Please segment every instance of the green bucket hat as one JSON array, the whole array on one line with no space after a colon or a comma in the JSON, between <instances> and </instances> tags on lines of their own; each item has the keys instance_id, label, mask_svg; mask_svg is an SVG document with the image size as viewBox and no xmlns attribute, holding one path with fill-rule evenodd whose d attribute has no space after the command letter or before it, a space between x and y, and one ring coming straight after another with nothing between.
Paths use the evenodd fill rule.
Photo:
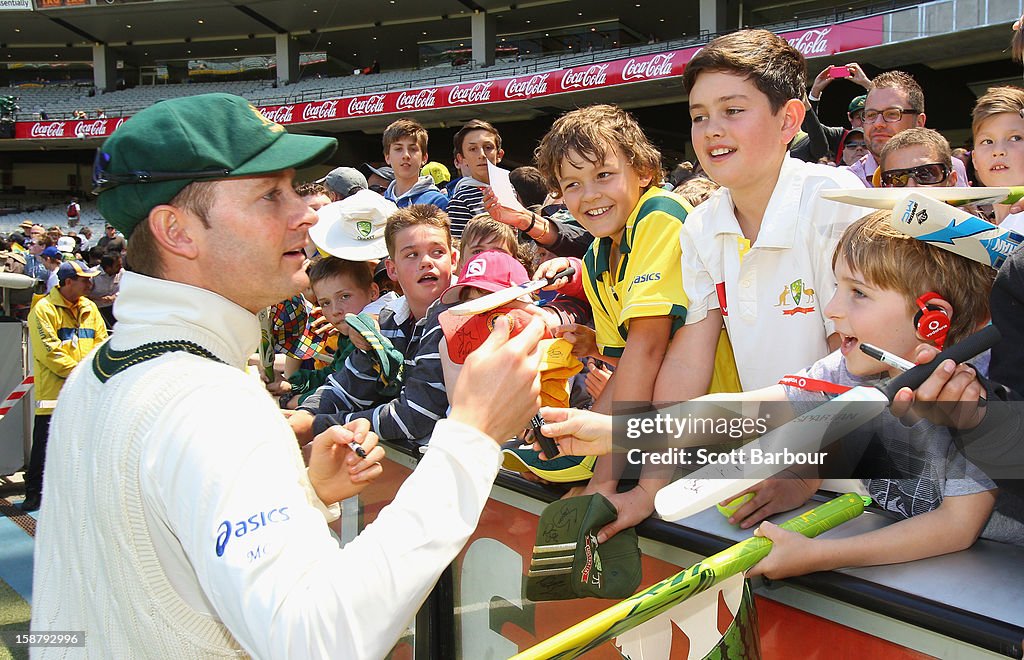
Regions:
<instances>
[{"instance_id":1,"label":"green bucket hat","mask_svg":"<svg viewBox=\"0 0 1024 660\"><path fill-rule=\"evenodd\" d=\"M290 134L282 126L266 118L244 98L224 93L212 93L158 102L135 115L118 128L97 152L93 174L94 194L98 194L98 207L106 221L128 237L154 206L168 202L192 181L260 175L317 164L330 157L337 145L335 138Z\"/></svg>"},{"instance_id":2,"label":"green bucket hat","mask_svg":"<svg viewBox=\"0 0 1024 660\"><path fill-rule=\"evenodd\" d=\"M533 549L526 590L527 598L534 602L589 597L621 599L634 594L642 579L641 558L636 530L632 527L621 531L600 545L596 537L600 529L617 518L616 510L606 498L599 494L561 499L548 505L540 515L536 544Z\"/></svg>"}]
</instances>

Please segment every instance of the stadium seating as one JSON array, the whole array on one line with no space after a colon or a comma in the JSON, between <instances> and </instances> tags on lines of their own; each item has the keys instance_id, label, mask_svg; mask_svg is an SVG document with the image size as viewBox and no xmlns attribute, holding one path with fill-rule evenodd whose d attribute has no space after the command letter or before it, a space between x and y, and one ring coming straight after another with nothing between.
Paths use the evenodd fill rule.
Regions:
<instances>
[{"instance_id":1,"label":"stadium seating","mask_svg":"<svg viewBox=\"0 0 1024 660\"><path fill-rule=\"evenodd\" d=\"M45 109L50 119L70 119L75 110L84 110L89 118L95 118L98 110L102 109L108 117L130 115L162 99L213 92L226 92L240 95L259 105L275 105L355 95L380 93L392 90L529 74L594 62L679 48L706 40L706 35L653 44L600 50L587 53L560 53L516 60L499 61L493 67L480 67L472 64L453 66L445 64L418 69L387 71L378 74L304 78L295 83L276 85L272 80L197 82L147 85L90 96L91 87L27 87L10 88L8 93L19 97L18 121L36 120L39 109Z\"/></svg>"}]
</instances>

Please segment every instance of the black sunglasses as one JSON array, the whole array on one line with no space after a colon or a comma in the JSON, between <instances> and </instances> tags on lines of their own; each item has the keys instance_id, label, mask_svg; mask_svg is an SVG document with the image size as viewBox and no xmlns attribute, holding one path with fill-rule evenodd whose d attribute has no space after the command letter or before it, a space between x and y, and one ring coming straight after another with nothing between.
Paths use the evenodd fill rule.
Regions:
<instances>
[{"instance_id":1,"label":"black sunglasses","mask_svg":"<svg viewBox=\"0 0 1024 660\"><path fill-rule=\"evenodd\" d=\"M891 187L906 187L911 177L920 185L934 185L946 181L951 169L943 163L931 163L909 168L886 170L881 173L881 181L884 186Z\"/></svg>"},{"instance_id":2,"label":"black sunglasses","mask_svg":"<svg viewBox=\"0 0 1024 660\"><path fill-rule=\"evenodd\" d=\"M112 173L107 170L110 165L111 155L98 149L94 162L92 180L93 185L92 194L96 195L122 184L138 184L153 183L180 180L191 180L223 178L231 174L228 169L221 169L186 172L161 172L138 170L121 173Z\"/></svg>"}]
</instances>

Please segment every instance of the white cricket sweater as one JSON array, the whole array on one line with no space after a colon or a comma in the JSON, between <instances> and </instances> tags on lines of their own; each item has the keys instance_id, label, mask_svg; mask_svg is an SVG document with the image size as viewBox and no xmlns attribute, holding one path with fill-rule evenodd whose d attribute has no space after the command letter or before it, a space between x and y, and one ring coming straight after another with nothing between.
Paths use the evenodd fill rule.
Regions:
<instances>
[{"instance_id":1,"label":"white cricket sweater","mask_svg":"<svg viewBox=\"0 0 1024 660\"><path fill-rule=\"evenodd\" d=\"M95 353L69 376L52 422L43 500L35 551L33 630L86 630L86 649L35 648L34 657L149 657L380 658L393 646L437 579L473 532L499 466L498 444L476 430L446 419L437 425L430 450L393 501L359 537L340 549L323 522L327 511L312 492L293 434L266 391L242 369L260 339L255 316L216 294L182 284L125 273L116 307L119 323L111 348L120 351L153 341L182 339L201 345L227 364L184 353L170 353L130 368L103 384L91 370Z\"/></svg>"}]
</instances>

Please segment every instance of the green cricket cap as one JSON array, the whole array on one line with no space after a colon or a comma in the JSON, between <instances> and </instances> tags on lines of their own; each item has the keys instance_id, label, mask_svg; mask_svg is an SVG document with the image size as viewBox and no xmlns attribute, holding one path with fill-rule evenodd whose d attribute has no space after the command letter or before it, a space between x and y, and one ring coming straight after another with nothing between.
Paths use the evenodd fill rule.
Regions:
<instances>
[{"instance_id":1,"label":"green cricket cap","mask_svg":"<svg viewBox=\"0 0 1024 660\"><path fill-rule=\"evenodd\" d=\"M621 599L633 595L639 586L642 578L641 555L635 528L625 529L603 543L597 543L597 532L618 517L614 507L603 495L596 494L561 499L548 505L541 514L527 578L526 597L534 602L589 597Z\"/></svg>"},{"instance_id":2,"label":"green cricket cap","mask_svg":"<svg viewBox=\"0 0 1024 660\"><path fill-rule=\"evenodd\" d=\"M338 145L335 138L290 134L282 126L268 119L245 98L223 93L212 93L158 102L125 121L98 150L93 175L100 210L106 221L127 237L155 206L168 202L192 181L262 175L293 168L297 169L323 162L332 155Z\"/></svg>"},{"instance_id":3,"label":"green cricket cap","mask_svg":"<svg viewBox=\"0 0 1024 660\"><path fill-rule=\"evenodd\" d=\"M860 95L852 99L848 107L848 114L853 114L856 112L863 111L865 107L866 99L866 94L864 95Z\"/></svg>"}]
</instances>

